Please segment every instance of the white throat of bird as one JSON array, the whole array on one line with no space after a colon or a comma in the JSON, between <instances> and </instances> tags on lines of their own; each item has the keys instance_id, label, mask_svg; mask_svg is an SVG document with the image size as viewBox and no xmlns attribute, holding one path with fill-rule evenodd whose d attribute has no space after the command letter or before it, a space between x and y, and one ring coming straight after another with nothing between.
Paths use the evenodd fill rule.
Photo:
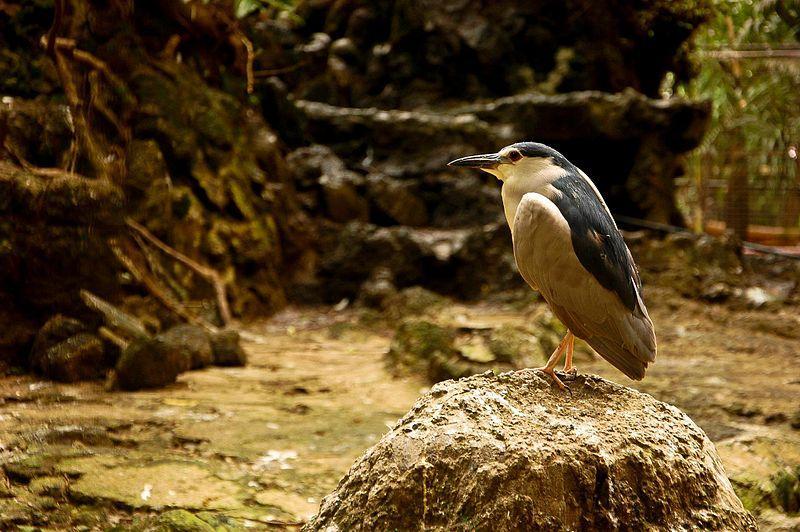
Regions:
<instances>
[{"instance_id":1,"label":"white throat of bird","mask_svg":"<svg viewBox=\"0 0 800 532\"><path fill-rule=\"evenodd\" d=\"M503 163L494 168L482 169L493 175L503 182L501 194L506 218L509 226L512 230L517 208L524 194L534 192L541 194L551 199L560 193L550 184L566 173L566 170L554 163L551 157L526 157L514 163Z\"/></svg>"}]
</instances>

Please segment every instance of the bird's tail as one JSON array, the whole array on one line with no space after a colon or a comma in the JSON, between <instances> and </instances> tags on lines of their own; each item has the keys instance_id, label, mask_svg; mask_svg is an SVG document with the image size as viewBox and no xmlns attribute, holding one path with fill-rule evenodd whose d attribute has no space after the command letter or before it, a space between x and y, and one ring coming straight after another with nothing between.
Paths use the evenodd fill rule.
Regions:
<instances>
[{"instance_id":1,"label":"bird's tail","mask_svg":"<svg viewBox=\"0 0 800 532\"><path fill-rule=\"evenodd\" d=\"M626 317L622 322L611 328L616 330L607 335L597 335L586 340L597 352L631 379L640 380L645 376L645 371L649 364L655 361L657 350L657 342L653 324L645 309L643 313L635 312Z\"/></svg>"}]
</instances>

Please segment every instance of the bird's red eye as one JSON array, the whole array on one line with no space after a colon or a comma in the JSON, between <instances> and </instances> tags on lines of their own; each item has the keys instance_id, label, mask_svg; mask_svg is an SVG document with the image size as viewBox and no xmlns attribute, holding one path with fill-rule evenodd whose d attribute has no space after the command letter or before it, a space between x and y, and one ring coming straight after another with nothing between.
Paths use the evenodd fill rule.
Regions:
<instances>
[{"instance_id":1,"label":"bird's red eye","mask_svg":"<svg viewBox=\"0 0 800 532\"><path fill-rule=\"evenodd\" d=\"M516 162L518 161L522 158L522 154L517 150L512 150L508 152L508 157L512 162Z\"/></svg>"}]
</instances>

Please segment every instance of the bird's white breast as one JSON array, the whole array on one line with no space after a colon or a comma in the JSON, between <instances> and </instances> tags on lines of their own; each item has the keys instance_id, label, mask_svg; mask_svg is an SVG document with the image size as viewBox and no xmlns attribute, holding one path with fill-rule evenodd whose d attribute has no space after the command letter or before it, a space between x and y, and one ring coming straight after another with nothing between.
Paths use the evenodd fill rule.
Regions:
<instances>
[{"instance_id":1,"label":"bird's white breast","mask_svg":"<svg viewBox=\"0 0 800 532\"><path fill-rule=\"evenodd\" d=\"M504 181L501 193L505 216L512 233L514 228L514 219L519 205L525 193L534 192L542 195L551 200L560 192L552 186L553 182L563 176L567 172L562 168L552 163L552 160L543 158L522 159L517 165L501 165L498 169L499 177Z\"/></svg>"}]
</instances>

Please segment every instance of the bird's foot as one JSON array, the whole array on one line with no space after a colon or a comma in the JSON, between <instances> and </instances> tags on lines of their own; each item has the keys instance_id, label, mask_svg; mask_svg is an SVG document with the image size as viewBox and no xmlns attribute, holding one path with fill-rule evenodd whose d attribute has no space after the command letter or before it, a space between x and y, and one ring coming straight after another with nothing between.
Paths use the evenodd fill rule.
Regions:
<instances>
[{"instance_id":1,"label":"bird's foot","mask_svg":"<svg viewBox=\"0 0 800 532\"><path fill-rule=\"evenodd\" d=\"M563 391L568 392L572 397L572 392L570 388L562 382L560 378L556 374L554 370L545 366L545 367L536 368L535 371L539 371L544 373L548 375L557 386Z\"/></svg>"},{"instance_id":2,"label":"bird's foot","mask_svg":"<svg viewBox=\"0 0 800 532\"><path fill-rule=\"evenodd\" d=\"M576 367L575 366L571 366L567 367L566 364L562 372L567 375L572 379L578 375L578 371Z\"/></svg>"}]
</instances>

